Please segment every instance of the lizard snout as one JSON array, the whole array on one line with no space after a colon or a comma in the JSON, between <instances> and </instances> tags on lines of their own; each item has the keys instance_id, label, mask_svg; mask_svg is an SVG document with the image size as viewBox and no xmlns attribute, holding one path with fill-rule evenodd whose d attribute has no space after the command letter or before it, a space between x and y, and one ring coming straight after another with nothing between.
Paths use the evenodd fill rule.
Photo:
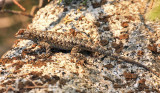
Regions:
<instances>
[{"instance_id":1,"label":"lizard snout","mask_svg":"<svg viewBox=\"0 0 160 93\"><path fill-rule=\"evenodd\" d=\"M20 29L15 35L16 38L25 38L25 37L27 34L25 30L26 29Z\"/></svg>"}]
</instances>

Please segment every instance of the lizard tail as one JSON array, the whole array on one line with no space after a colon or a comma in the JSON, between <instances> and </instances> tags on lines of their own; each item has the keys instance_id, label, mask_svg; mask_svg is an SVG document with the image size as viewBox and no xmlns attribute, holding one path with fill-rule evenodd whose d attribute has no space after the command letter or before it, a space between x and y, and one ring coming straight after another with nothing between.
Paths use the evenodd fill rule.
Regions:
<instances>
[{"instance_id":1,"label":"lizard tail","mask_svg":"<svg viewBox=\"0 0 160 93\"><path fill-rule=\"evenodd\" d=\"M135 61L134 60L123 56L119 56L118 54L113 54L112 57L122 60L127 63L134 64L140 67L142 67L148 71L149 71L155 75L160 78L160 74L158 72L154 71L148 67Z\"/></svg>"}]
</instances>

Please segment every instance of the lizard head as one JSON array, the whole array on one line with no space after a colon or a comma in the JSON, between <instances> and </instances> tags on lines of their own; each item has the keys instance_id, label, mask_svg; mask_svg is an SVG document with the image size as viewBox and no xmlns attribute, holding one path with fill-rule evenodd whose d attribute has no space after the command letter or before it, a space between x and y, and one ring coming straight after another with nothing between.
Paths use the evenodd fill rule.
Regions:
<instances>
[{"instance_id":1,"label":"lizard head","mask_svg":"<svg viewBox=\"0 0 160 93\"><path fill-rule=\"evenodd\" d=\"M17 38L25 39L29 37L29 32L25 29L20 29L15 35L16 39Z\"/></svg>"}]
</instances>

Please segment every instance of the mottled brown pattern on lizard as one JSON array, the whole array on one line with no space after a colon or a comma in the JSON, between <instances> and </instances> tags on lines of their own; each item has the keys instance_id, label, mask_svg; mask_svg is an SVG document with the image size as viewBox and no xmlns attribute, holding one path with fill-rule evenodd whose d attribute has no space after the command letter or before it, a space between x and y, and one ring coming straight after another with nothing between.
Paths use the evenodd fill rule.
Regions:
<instances>
[{"instance_id":1,"label":"mottled brown pattern on lizard","mask_svg":"<svg viewBox=\"0 0 160 93\"><path fill-rule=\"evenodd\" d=\"M40 31L25 29L21 29L16 33L16 37L19 38L30 39L45 47L46 49L46 53L49 53L50 51L50 47L55 47L55 48L67 50L71 50L71 55L76 55L76 53L82 51L80 50L85 50L93 52L98 52L105 55L106 56L110 55L110 56L124 61L128 63L134 64L144 68L149 71L158 76L159 77L160 77L159 73L158 73L147 67L129 58L122 56L121 56L117 54L112 54L111 56L111 49L110 51L106 49L102 46L99 44L95 43L90 39L83 38L77 37L67 33L56 32L52 31ZM83 56L82 54L81 56Z\"/></svg>"},{"instance_id":2,"label":"mottled brown pattern on lizard","mask_svg":"<svg viewBox=\"0 0 160 93\"><path fill-rule=\"evenodd\" d=\"M20 29L16 34L15 36L18 38L30 39L39 44L40 42L44 42L48 43L51 47L54 47L59 49L68 50L72 50L73 47L78 46L79 46L81 50L85 50L93 52L98 52L102 54L110 54L110 52L108 51L103 47L99 44L96 43L96 44L90 39L82 38L74 36L70 35L72 34L66 33L57 32L49 31L38 31L34 30Z\"/></svg>"}]
</instances>

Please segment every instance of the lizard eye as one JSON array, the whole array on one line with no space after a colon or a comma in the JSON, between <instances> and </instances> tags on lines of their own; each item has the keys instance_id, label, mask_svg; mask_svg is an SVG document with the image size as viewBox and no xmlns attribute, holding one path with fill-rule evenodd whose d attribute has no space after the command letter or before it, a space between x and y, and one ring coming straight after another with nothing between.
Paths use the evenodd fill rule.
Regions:
<instances>
[{"instance_id":1,"label":"lizard eye","mask_svg":"<svg viewBox=\"0 0 160 93\"><path fill-rule=\"evenodd\" d=\"M23 35L24 31L23 29L20 29L18 32L19 35Z\"/></svg>"}]
</instances>

